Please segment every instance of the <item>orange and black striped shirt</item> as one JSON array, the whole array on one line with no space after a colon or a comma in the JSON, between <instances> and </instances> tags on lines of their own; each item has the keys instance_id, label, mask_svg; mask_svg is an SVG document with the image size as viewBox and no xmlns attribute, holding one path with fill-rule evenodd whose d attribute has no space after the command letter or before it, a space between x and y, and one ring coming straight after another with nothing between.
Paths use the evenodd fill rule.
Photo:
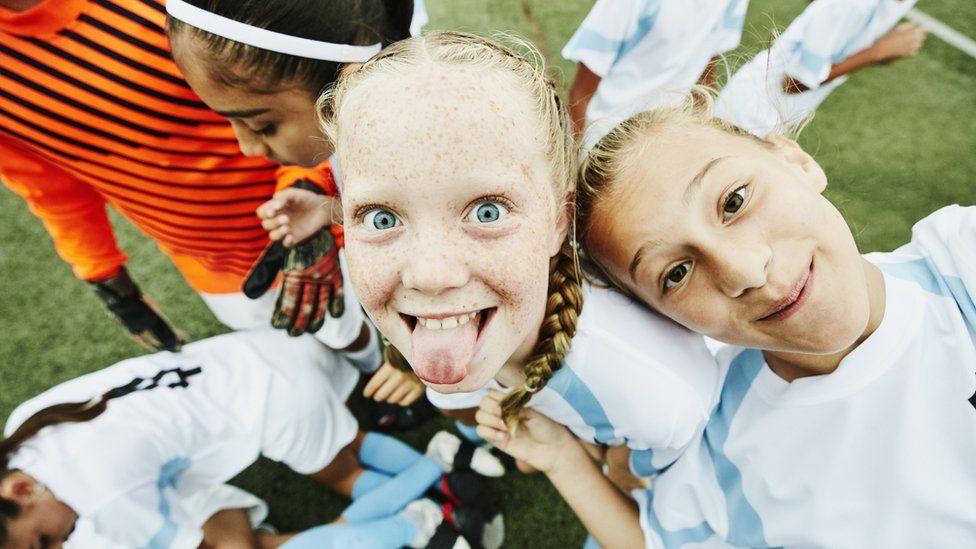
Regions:
<instances>
[{"instance_id":1,"label":"orange and black striped shirt","mask_svg":"<svg viewBox=\"0 0 976 549\"><path fill-rule=\"evenodd\" d=\"M254 211L277 190L302 177L330 188L331 176L326 168L310 177L307 169L279 167L262 159L243 157L229 122L207 108L185 83L169 53L163 0L46 0L32 10L17 12L0 7L0 180L27 201L32 211L43 220L59 252L80 278L95 279L112 275L127 259L117 247L104 206L110 204L154 240L174 262L195 290L210 293L239 293L244 275L269 241Z\"/></svg>"}]
</instances>

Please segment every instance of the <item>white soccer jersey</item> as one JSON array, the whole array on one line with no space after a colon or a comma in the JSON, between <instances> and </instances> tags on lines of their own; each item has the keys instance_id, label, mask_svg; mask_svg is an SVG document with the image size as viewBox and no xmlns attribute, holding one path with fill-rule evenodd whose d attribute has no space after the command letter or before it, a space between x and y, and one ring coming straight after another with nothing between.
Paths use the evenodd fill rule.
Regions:
<instances>
[{"instance_id":1,"label":"white soccer jersey","mask_svg":"<svg viewBox=\"0 0 976 549\"><path fill-rule=\"evenodd\" d=\"M333 389L332 375L352 370L340 364L340 358L309 335L293 338L278 330L266 329L224 335L189 344L179 353L164 352L130 359L62 384L20 405L9 418L5 430L6 436L36 411L57 403L84 402L113 389L122 395L108 401L107 410L90 422L58 424L42 430L14 454L9 465L38 479L91 525L92 532L124 547L195 548L202 542L201 524L228 501L238 502L242 499L223 484L256 460L259 454L281 461L301 473L317 472L330 463L337 452L354 438L358 429L355 421Z\"/></svg>"},{"instance_id":2,"label":"white soccer jersey","mask_svg":"<svg viewBox=\"0 0 976 549\"><path fill-rule=\"evenodd\" d=\"M878 329L842 361L835 372L786 382L770 371L760 350L726 347L718 354L721 365L727 371L719 402L702 437L645 492L641 516L648 546L689 547L724 544L752 547L778 546L848 548L971 547L976 537L976 306L976 207L950 206L931 215L914 226L912 242L891 253L867 254L866 258L883 270L886 296L885 314Z\"/></svg>"},{"instance_id":3,"label":"white soccer jersey","mask_svg":"<svg viewBox=\"0 0 976 549\"><path fill-rule=\"evenodd\" d=\"M617 124L634 114L674 100L678 93L684 93L697 82L713 56L734 49L740 42L748 0L598 0L562 52L564 58L585 65L602 80L587 107L585 145L588 149Z\"/></svg>"},{"instance_id":4,"label":"white soccer jersey","mask_svg":"<svg viewBox=\"0 0 976 549\"><path fill-rule=\"evenodd\" d=\"M671 463L689 443L700 435L709 411L719 372L715 361L706 348L702 337L648 310L622 294L610 290L586 286L584 290L584 304L570 352L563 365L530 401L528 405L568 428L581 440L608 445L626 444L646 459L639 462L661 468ZM434 405L444 409L475 408L489 389L501 387L492 380L484 389L471 393L440 394L428 389L428 397ZM653 475L654 470L642 465L639 472L645 476Z\"/></svg>"},{"instance_id":5,"label":"white soccer jersey","mask_svg":"<svg viewBox=\"0 0 976 549\"><path fill-rule=\"evenodd\" d=\"M847 80L845 75L824 84L833 65L869 47L890 30L910 10L917 0L815 0L789 26L770 49L762 52L737 71L720 93L715 114L760 137L772 132L784 133L811 115L833 90ZM782 84L786 75L808 87L808 91L791 95L782 91Z\"/></svg>"}]
</instances>

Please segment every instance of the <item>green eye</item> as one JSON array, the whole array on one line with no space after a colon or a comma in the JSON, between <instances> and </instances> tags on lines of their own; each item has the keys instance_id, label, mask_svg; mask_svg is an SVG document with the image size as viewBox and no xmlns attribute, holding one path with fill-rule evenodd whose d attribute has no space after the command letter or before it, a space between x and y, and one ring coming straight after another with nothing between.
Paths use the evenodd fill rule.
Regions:
<instances>
[{"instance_id":1,"label":"green eye","mask_svg":"<svg viewBox=\"0 0 976 549\"><path fill-rule=\"evenodd\" d=\"M748 195L748 190L747 186L741 186L730 193L725 199L723 206L723 219L727 220L734 216L743 206Z\"/></svg>"},{"instance_id":2,"label":"green eye","mask_svg":"<svg viewBox=\"0 0 976 549\"><path fill-rule=\"evenodd\" d=\"M664 291L666 292L681 283L690 270L691 264L690 260L682 263L669 270L665 277L664 284Z\"/></svg>"}]
</instances>

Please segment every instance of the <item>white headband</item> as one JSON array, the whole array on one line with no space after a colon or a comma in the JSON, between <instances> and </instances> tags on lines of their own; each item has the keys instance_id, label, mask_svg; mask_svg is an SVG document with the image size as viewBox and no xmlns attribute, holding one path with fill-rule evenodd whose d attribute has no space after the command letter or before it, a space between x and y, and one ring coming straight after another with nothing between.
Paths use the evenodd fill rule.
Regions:
<instances>
[{"instance_id":1,"label":"white headband","mask_svg":"<svg viewBox=\"0 0 976 549\"><path fill-rule=\"evenodd\" d=\"M343 63L355 63L364 62L380 51L382 46L378 43L368 46L357 46L306 39L259 28L224 17L192 5L182 0L166 0L166 10L169 15L183 22L210 33L232 40L262 49L305 58Z\"/></svg>"}]
</instances>

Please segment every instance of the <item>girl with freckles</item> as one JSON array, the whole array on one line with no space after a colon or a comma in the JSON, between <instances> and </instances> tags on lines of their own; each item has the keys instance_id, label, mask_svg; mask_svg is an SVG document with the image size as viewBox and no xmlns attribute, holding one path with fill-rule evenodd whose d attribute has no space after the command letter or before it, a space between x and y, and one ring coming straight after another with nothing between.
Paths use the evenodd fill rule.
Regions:
<instances>
[{"instance_id":1,"label":"girl with freckles","mask_svg":"<svg viewBox=\"0 0 976 549\"><path fill-rule=\"evenodd\" d=\"M828 181L821 167L792 140L772 134L762 140L711 116L709 95L697 91L683 107L640 113L617 127L594 147L583 165L577 194L580 236L595 274L681 325L729 344L717 352L722 377L705 431L645 493L640 520L646 546L952 547L972 545L976 528L976 324L976 207L946 206L914 225L911 242L890 253L859 254L851 232L836 208L821 195ZM497 399L482 402L479 432L511 454L547 472L556 485L605 484L563 429L540 417L529 418L513 439L502 429ZM620 501L590 498L575 507L580 516L612 517L621 532L637 530Z\"/></svg>"},{"instance_id":2,"label":"girl with freckles","mask_svg":"<svg viewBox=\"0 0 976 549\"><path fill-rule=\"evenodd\" d=\"M500 416L513 425L521 414L545 413L585 442L617 447L609 458L620 478L639 485L628 467L631 456L640 457L639 475L648 476L670 464L701 432L718 370L701 337L654 314L619 293L582 284L572 237L573 195L577 156L567 113L541 67L508 47L467 33L440 32L395 43L342 80L328 100L327 133L335 144L343 189L343 210L350 277L370 318L424 382L437 407L466 411L469 422L480 399L490 394L500 401ZM596 521L585 525L602 543L607 534ZM608 491L629 502L624 494L611 487ZM580 492L565 492L568 498L582 497Z\"/></svg>"}]
</instances>

